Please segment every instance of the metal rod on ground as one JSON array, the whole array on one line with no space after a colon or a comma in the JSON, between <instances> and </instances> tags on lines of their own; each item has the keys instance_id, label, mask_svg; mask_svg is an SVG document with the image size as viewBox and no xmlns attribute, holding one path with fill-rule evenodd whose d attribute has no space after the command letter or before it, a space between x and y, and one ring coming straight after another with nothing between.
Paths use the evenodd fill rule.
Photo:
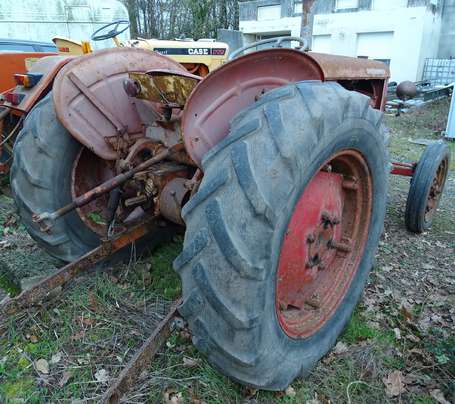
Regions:
<instances>
[{"instance_id":1,"label":"metal rod on ground","mask_svg":"<svg viewBox=\"0 0 455 404\"><path fill-rule=\"evenodd\" d=\"M32 287L21 292L18 296L11 298L7 298L0 306L0 317L16 314L20 310L34 305L46 298L49 292L73 279L77 275L83 272L98 263L111 254L119 250L147 234L156 225L154 218L150 219L138 225L108 241L103 241L101 245L75 261L68 264L53 274L44 279Z\"/></svg>"},{"instance_id":2,"label":"metal rod on ground","mask_svg":"<svg viewBox=\"0 0 455 404\"><path fill-rule=\"evenodd\" d=\"M143 344L130 360L118 377L110 386L103 396L101 402L110 404L119 403L121 398L132 386L136 381L141 372L149 367L153 358L172 332L171 326L171 322L176 314L177 308L183 300L180 298L172 305L170 310L164 319L159 324L148 339Z\"/></svg>"}]
</instances>

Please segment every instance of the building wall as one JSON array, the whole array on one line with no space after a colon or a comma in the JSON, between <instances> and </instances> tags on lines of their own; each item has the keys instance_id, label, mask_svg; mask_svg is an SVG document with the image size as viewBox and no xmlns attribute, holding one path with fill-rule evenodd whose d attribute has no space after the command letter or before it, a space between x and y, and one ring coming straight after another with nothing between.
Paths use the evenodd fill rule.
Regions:
<instances>
[{"instance_id":1,"label":"building wall","mask_svg":"<svg viewBox=\"0 0 455 404\"><path fill-rule=\"evenodd\" d=\"M389 60L393 81L420 80L425 58L436 57L441 29L441 16L440 9L432 5L430 0L359 0L359 9L335 10L335 0L327 0L316 3L316 13L313 29L313 50L325 53L331 53L355 57L366 56L371 58ZM240 16L248 19L240 21L240 30L251 37L259 38L265 35L300 35L301 16L294 7L294 2L289 8L289 1L281 2L281 18L257 21L257 6L277 4L277 1L270 0L248 1L246 11ZM246 3L241 3L241 9Z\"/></svg>"},{"instance_id":2,"label":"building wall","mask_svg":"<svg viewBox=\"0 0 455 404\"><path fill-rule=\"evenodd\" d=\"M444 6L442 16L442 25L440 41L438 55L439 58L455 58L455 0L444 0Z\"/></svg>"},{"instance_id":3,"label":"building wall","mask_svg":"<svg viewBox=\"0 0 455 404\"><path fill-rule=\"evenodd\" d=\"M420 80L425 57L432 57L436 56L440 29L440 18L438 14L434 14L425 7L407 7L398 9L362 11L355 13L338 13L316 16L313 28L314 41L313 50L355 57L360 56L367 56L374 59L390 60L390 67L393 81L411 80L415 81ZM324 47L319 48L318 36L330 37L330 49L325 42Z\"/></svg>"}]
</instances>

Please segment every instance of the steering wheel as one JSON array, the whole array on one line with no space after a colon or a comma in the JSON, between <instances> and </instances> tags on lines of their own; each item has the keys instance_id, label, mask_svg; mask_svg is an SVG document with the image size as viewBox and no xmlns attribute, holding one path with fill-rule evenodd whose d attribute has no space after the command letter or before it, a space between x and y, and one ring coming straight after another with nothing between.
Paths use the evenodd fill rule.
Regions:
<instances>
[{"instance_id":1,"label":"steering wheel","mask_svg":"<svg viewBox=\"0 0 455 404\"><path fill-rule=\"evenodd\" d=\"M91 37L92 41L100 41L105 40L116 37L125 31L130 27L130 22L127 20L118 20L111 23L105 25L100 28L93 33ZM99 33L111 27L113 27L111 30L104 34Z\"/></svg>"},{"instance_id":2,"label":"steering wheel","mask_svg":"<svg viewBox=\"0 0 455 404\"><path fill-rule=\"evenodd\" d=\"M301 44L297 49L305 50L307 47L307 42L305 39L298 37L287 36L283 37L277 37L261 40L247 45L236 50L229 55L228 60L232 60L242 54L245 50L266 44L273 43L275 44L271 47L281 48L283 42L297 41Z\"/></svg>"}]
</instances>

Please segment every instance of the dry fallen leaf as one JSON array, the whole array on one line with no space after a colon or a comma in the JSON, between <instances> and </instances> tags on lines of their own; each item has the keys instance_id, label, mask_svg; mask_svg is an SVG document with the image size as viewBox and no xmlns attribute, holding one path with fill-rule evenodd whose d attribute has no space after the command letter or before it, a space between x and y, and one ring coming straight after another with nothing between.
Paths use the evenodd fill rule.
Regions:
<instances>
[{"instance_id":1,"label":"dry fallen leaf","mask_svg":"<svg viewBox=\"0 0 455 404\"><path fill-rule=\"evenodd\" d=\"M246 386L248 387L245 387L244 395L246 399L251 399L256 396L256 395L258 392L258 390L254 388L250 387Z\"/></svg>"},{"instance_id":2,"label":"dry fallen leaf","mask_svg":"<svg viewBox=\"0 0 455 404\"><path fill-rule=\"evenodd\" d=\"M439 389L435 389L431 391L430 394L438 403L443 404L450 404L450 403L444 396L443 392Z\"/></svg>"},{"instance_id":3,"label":"dry fallen leaf","mask_svg":"<svg viewBox=\"0 0 455 404\"><path fill-rule=\"evenodd\" d=\"M82 330L72 335L71 338L72 341L76 341L81 339L84 338L85 334L85 330Z\"/></svg>"},{"instance_id":4,"label":"dry fallen leaf","mask_svg":"<svg viewBox=\"0 0 455 404\"><path fill-rule=\"evenodd\" d=\"M38 359L35 363L35 367L38 372L45 374L49 374L49 365L46 359Z\"/></svg>"},{"instance_id":5,"label":"dry fallen leaf","mask_svg":"<svg viewBox=\"0 0 455 404\"><path fill-rule=\"evenodd\" d=\"M388 374L388 376L383 378L383 381L386 387L386 393L388 397L393 397L398 396L404 392L405 392L405 388L404 379L403 375L401 371L396 370Z\"/></svg>"},{"instance_id":6,"label":"dry fallen leaf","mask_svg":"<svg viewBox=\"0 0 455 404\"><path fill-rule=\"evenodd\" d=\"M190 368L195 367L199 364L198 363L197 359L192 358L188 357L185 356L183 359L183 366L186 367Z\"/></svg>"},{"instance_id":7,"label":"dry fallen leaf","mask_svg":"<svg viewBox=\"0 0 455 404\"><path fill-rule=\"evenodd\" d=\"M109 375L108 371L104 369L100 369L94 374L95 378L98 382L105 383L109 381Z\"/></svg>"},{"instance_id":8,"label":"dry fallen leaf","mask_svg":"<svg viewBox=\"0 0 455 404\"><path fill-rule=\"evenodd\" d=\"M32 343L37 343L38 341L38 337L35 335L30 335L30 337L29 338Z\"/></svg>"},{"instance_id":9,"label":"dry fallen leaf","mask_svg":"<svg viewBox=\"0 0 455 404\"><path fill-rule=\"evenodd\" d=\"M94 312L97 312L98 304L98 302L94 293L90 290L88 294L89 304L90 309Z\"/></svg>"},{"instance_id":10,"label":"dry fallen leaf","mask_svg":"<svg viewBox=\"0 0 455 404\"><path fill-rule=\"evenodd\" d=\"M338 355L341 354L342 354L348 351L348 347L347 344L343 343L344 342L340 341L335 345L333 352Z\"/></svg>"},{"instance_id":11,"label":"dry fallen leaf","mask_svg":"<svg viewBox=\"0 0 455 404\"><path fill-rule=\"evenodd\" d=\"M176 390L167 388L164 392L163 395L164 400L163 400L165 404L183 404L184 402L183 397L181 392L177 392Z\"/></svg>"},{"instance_id":12,"label":"dry fallen leaf","mask_svg":"<svg viewBox=\"0 0 455 404\"><path fill-rule=\"evenodd\" d=\"M292 386L288 386L286 390L285 391L286 396L290 397L292 398L296 396L296 392L294 388Z\"/></svg>"},{"instance_id":13,"label":"dry fallen leaf","mask_svg":"<svg viewBox=\"0 0 455 404\"><path fill-rule=\"evenodd\" d=\"M51 364L55 364L59 363L62 357L62 352L58 352L53 355L52 356L50 362Z\"/></svg>"}]
</instances>

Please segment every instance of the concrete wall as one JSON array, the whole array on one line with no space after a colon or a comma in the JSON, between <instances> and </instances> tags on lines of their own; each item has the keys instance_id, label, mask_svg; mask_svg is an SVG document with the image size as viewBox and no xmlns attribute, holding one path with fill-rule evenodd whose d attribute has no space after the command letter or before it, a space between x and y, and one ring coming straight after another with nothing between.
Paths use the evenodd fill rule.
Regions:
<instances>
[{"instance_id":1,"label":"concrete wall","mask_svg":"<svg viewBox=\"0 0 455 404\"><path fill-rule=\"evenodd\" d=\"M455 58L455 0L445 0L444 5L442 17L442 25L439 48L438 55L439 58L448 58L452 57Z\"/></svg>"}]
</instances>

